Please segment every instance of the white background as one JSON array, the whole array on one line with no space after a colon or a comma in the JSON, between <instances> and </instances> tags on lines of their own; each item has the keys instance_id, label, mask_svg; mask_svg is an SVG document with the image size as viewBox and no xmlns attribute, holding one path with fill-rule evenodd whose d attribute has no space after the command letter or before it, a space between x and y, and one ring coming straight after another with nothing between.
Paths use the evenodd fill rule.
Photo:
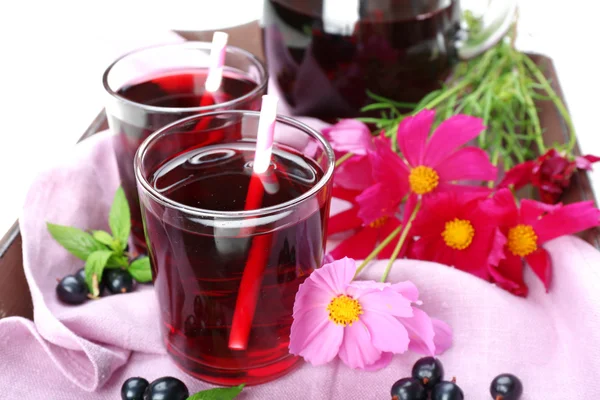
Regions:
<instances>
[{"instance_id":1,"label":"white background","mask_svg":"<svg viewBox=\"0 0 600 400\"><path fill-rule=\"evenodd\" d=\"M261 0L210 0L154 2L146 0L52 1L2 0L0 7L0 237L18 217L25 194L32 180L38 172L61 158L68 152L103 106L102 74L107 65L120 54L138 47L172 40L169 29L192 30L206 30L222 28L258 19L262 11ZM597 61L600 17L591 0L520 0L519 45L521 49L543 53L553 57L579 137L583 152L600 154L600 143L598 126L600 85ZM595 191L600 190L600 164L591 175Z\"/></svg>"}]
</instances>

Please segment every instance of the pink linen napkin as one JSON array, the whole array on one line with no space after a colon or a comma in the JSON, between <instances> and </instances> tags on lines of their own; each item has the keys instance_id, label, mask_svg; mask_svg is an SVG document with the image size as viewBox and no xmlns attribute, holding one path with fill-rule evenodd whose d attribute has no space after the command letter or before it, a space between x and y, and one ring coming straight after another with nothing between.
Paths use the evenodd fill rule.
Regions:
<instances>
[{"instance_id":1,"label":"pink linen napkin","mask_svg":"<svg viewBox=\"0 0 600 400\"><path fill-rule=\"evenodd\" d=\"M151 285L140 285L134 293L111 296L77 306L62 305L55 297L56 279L81 268L83 263L70 255L51 238L45 227L45 221L87 228L106 228L107 215L118 181L109 132L103 132L77 145L70 158L41 174L30 188L20 222L23 240L25 272L32 294L35 309L34 322L20 318L0 319L0 399L118 399L121 383L130 376L143 376L150 380L167 375L180 377L193 392L210 386L184 374L170 361L163 348L158 328L157 306ZM448 322L455 332L453 347L441 357L448 377L456 376L468 399L489 399L488 387L493 377L501 372L511 372L521 377L525 386L524 400L594 399L600 397L600 337L600 253L588 244L574 237L565 237L547 244L556 265L553 289L548 295L528 271L526 278L531 289L529 299L518 298L470 275L439 264L405 260L396 262L390 281L413 280L420 289L423 307L430 315ZM354 371L337 362L321 367L306 365L274 382L246 389L240 399L337 399L349 397L364 399L386 399L393 381L409 374L412 363L420 356L409 353L396 357L388 368L374 373ZM384 261L368 267L363 278L379 279L385 266Z\"/></svg>"}]
</instances>

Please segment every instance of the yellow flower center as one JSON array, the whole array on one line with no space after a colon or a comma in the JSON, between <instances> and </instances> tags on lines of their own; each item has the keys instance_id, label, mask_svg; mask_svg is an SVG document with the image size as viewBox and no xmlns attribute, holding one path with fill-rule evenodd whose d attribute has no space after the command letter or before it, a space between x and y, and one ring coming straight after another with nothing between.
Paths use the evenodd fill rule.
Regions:
<instances>
[{"instance_id":1,"label":"yellow flower center","mask_svg":"<svg viewBox=\"0 0 600 400\"><path fill-rule=\"evenodd\" d=\"M533 229L530 225L519 224L508 231L508 242L507 244L508 248L514 255L522 257L526 256L537 250L537 240L538 238Z\"/></svg>"},{"instance_id":2,"label":"yellow flower center","mask_svg":"<svg viewBox=\"0 0 600 400\"><path fill-rule=\"evenodd\" d=\"M329 319L336 324L344 326L351 325L359 319L359 315L363 314L362 308L359 302L351 297L346 295L341 295L333 299L326 308L329 313Z\"/></svg>"},{"instance_id":3,"label":"yellow flower center","mask_svg":"<svg viewBox=\"0 0 600 400\"><path fill-rule=\"evenodd\" d=\"M369 224L369 227L374 228L381 228L386 222L388 218L389 217L384 216L379 218L378 218Z\"/></svg>"},{"instance_id":4,"label":"yellow flower center","mask_svg":"<svg viewBox=\"0 0 600 400\"><path fill-rule=\"evenodd\" d=\"M435 189L438 185L439 181L439 176L437 172L433 169L429 167L421 165L416 167L411 170L409 177L409 183L412 191L417 194L421 195L429 193Z\"/></svg>"},{"instance_id":5,"label":"yellow flower center","mask_svg":"<svg viewBox=\"0 0 600 400\"><path fill-rule=\"evenodd\" d=\"M475 231L470 221L456 218L453 219L453 220L446 222L444 231L442 233L443 239L447 246L457 250L463 250L467 248L471 245L475 232Z\"/></svg>"}]
</instances>

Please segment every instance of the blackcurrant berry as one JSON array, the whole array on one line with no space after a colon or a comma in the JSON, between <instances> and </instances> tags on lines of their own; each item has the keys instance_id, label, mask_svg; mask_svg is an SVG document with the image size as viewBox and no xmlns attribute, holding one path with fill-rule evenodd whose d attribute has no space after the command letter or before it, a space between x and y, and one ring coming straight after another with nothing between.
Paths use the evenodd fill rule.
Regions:
<instances>
[{"instance_id":1,"label":"blackcurrant berry","mask_svg":"<svg viewBox=\"0 0 600 400\"><path fill-rule=\"evenodd\" d=\"M80 304L84 302L87 298L88 293L87 286L83 283L77 278L73 275L67 275L59 282L56 288L56 292L57 296L62 302L70 304Z\"/></svg>"},{"instance_id":2,"label":"blackcurrant berry","mask_svg":"<svg viewBox=\"0 0 600 400\"><path fill-rule=\"evenodd\" d=\"M86 274L85 273L85 268L82 268L76 272L74 276L79 280L85 285L87 286L85 279ZM104 280L99 283L99 294L101 295L105 288Z\"/></svg>"},{"instance_id":3,"label":"blackcurrant berry","mask_svg":"<svg viewBox=\"0 0 600 400\"><path fill-rule=\"evenodd\" d=\"M495 400L519 400L523 392L523 386L521 381L515 376L511 374L501 374L496 377L492 382L490 388L490 392L492 396Z\"/></svg>"},{"instance_id":4,"label":"blackcurrant berry","mask_svg":"<svg viewBox=\"0 0 600 400\"><path fill-rule=\"evenodd\" d=\"M123 384L121 390L121 396L122 400L143 400L144 393L149 385L149 383L146 379L139 377L133 377L126 380Z\"/></svg>"},{"instance_id":5,"label":"blackcurrant berry","mask_svg":"<svg viewBox=\"0 0 600 400\"><path fill-rule=\"evenodd\" d=\"M128 293L133 291L134 287L134 282L132 277L127 271L120 269L110 269L104 271L103 281L110 293L114 294L123 293Z\"/></svg>"},{"instance_id":6,"label":"blackcurrant berry","mask_svg":"<svg viewBox=\"0 0 600 400\"><path fill-rule=\"evenodd\" d=\"M444 372L442 364L439 360L433 357L425 357L418 360L414 365L412 371L412 377L420 381L427 390L430 391L443 379Z\"/></svg>"},{"instance_id":7,"label":"blackcurrant berry","mask_svg":"<svg viewBox=\"0 0 600 400\"><path fill-rule=\"evenodd\" d=\"M436 385L432 391L431 400L464 400L464 395L460 387L453 382L446 381L442 381Z\"/></svg>"},{"instance_id":8,"label":"blackcurrant berry","mask_svg":"<svg viewBox=\"0 0 600 400\"><path fill-rule=\"evenodd\" d=\"M144 394L143 400L186 400L189 395L188 387L181 381L173 377L163 377L154 381L149 385Z\"/></svg>"},{"instance_id":9,"label":"blackcurrant berry","mask_svg":"<svg viewBox=\"0 0 600 400\"><path fill-rule=\"evenodd\" d=\"M402 378L393 384L391 391L391 395L393 400L427 400L427 393L425 389L421 383L417 380L413 378Z\"/></svg>"}]
</instances>

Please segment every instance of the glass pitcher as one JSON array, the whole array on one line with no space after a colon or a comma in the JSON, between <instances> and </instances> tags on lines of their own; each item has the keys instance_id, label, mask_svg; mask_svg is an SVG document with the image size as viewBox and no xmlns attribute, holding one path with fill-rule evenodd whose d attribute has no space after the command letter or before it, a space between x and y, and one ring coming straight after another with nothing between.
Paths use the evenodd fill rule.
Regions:
<instances>
[{"instance_id":1,"label":"glass pitcher","mask_svg":"<svg viewBox=\"0 0 600 400\"><path fill-rule=\"evenodd\" d=\"M285 100L291 114L311 116L331 121L337 118L358 116L360 108L370 103L367 91L398 101L414 102L440 86L457 60L470 58L478 55L496 43L508 31L516 9L516 0L492 0L482 20L482 30L475 36L466 30L459 0L266 0L263 21L263 44L270 74L278 94Z\"/></svg>"}]
</instances>

